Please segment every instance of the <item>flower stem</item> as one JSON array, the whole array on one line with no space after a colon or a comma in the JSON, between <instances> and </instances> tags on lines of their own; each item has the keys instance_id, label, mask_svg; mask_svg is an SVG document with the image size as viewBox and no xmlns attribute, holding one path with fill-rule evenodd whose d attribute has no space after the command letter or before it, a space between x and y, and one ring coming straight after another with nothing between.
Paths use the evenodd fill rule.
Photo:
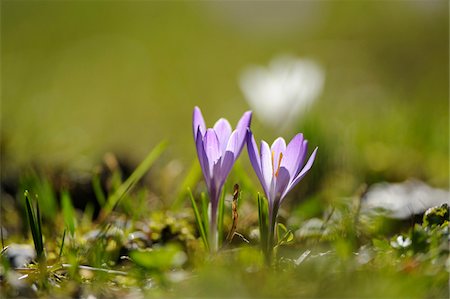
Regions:
<instances>
[{"instance_id":1,"label":"flower stem","mask_svg":"<svg viewBox=\"0 0 450 299\"><path fill-rule=\"evenodd\" d=\"M269 207L269 227L267 243L266 256L266 262L268 266L272 265L274 257L274 251L276 235L276 222L278 210L278 206L279 205L275 204L271 207Z\"/></svg>"},{"instance_id":2,"label":"flower stem","mask_svg":"<svg viewBox=\"0 0 450 299\"><path fill-rule=\"evenodd\" d=\"M209 208L210 206L209 217L210 215L209 222L209 241L208 239L210 251L212 253L217 252L219 246L218 241L218 234L217 230L218 230L217 220L218 206L219 196L220 192L210 192L213 194L214 198L210 203Z\"/></svg>"},{"instance_id":3,"label":"flower stem","mask_svg":"<svg viewBox=\"0 0 450 299\"><path fill-rule=\"evenodd\" d=\"M209 243L210 251L213 253L217 251L218 249L218 244L217 225L217 209L214 210L214 208L211 204L211 215L209 233Z\"/></svg>"}]
</instances>

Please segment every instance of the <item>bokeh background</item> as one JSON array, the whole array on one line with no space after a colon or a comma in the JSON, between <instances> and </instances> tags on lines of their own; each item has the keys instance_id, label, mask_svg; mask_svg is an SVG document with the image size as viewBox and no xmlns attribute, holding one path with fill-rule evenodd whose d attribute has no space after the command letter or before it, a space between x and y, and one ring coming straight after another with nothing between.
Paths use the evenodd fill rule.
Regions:
<instances>
[{"instance_id":1,"label":"bokeh background","mask_svg":"<svg viewBox=\"0 0 450 299\"><path fill-rule=\"evenodd\" d=\"M400 181L412 178L423 180L435 187L448 188L449 148L449 56L448 1L364 1L220 2L104 1L1 1L1 71L2 95L1 118L2 176L7 177L30 165L87 170L100 161L105 152L111 151L138 163L158 141L167 140L169 144L166 160L175 160L186 170L196 158L191 134L191 112L195 104L200 106L209 126L222 115L234 123L249 106L239 85L239 77L249 65L267 65L276 56L286 54L313 59L324 69L325 79L322 91L315 101L287 131L268 126L264 119L255 115L252 126L256 136L270 140L281 134L289 140L297 131L304 132L311 145L320 147L317 164L311 177L320 176L320 187L344 194L353 193L359 184L381 181Z\"/></svg>"}]
</instances>

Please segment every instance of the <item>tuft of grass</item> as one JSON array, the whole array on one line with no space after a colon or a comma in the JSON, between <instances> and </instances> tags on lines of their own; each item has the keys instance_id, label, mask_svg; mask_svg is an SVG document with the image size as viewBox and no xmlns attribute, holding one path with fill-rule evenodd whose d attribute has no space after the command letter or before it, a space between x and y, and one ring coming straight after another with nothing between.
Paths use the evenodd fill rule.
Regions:
<instances>
[{"instance_id":1,"label":"tuft of grass","mask_svg":"<svg viewBox=\"0 0 450 299\"><path fill-rule=\"evenodd\" d=\"M207 213L205 217L205 215L204 200L205 196L202 196L202 207L203 211L202 215L200 215L199 210L195 201L195 199L190 189L188 187L188 191L193 209L196 222L199 229L200 235L204 245L207 250L209 250L208 236L207 231L208 222L207 221Z\"/></svg>"},{"instance_id":2,"label":"tuft of grass","mask_svg":"<svg viewBox=\"0 0 450 299\"><path fill-rule=\"evenodd\" d=\"M36 251L37 257L39 261L45 259L42 230L41 223L41 217L40 213L39 204L37 200L34 208L30 198L28 190L25 190L24 194L28 223L32 234L34 246Z\"/></svg>"}]
</instances>

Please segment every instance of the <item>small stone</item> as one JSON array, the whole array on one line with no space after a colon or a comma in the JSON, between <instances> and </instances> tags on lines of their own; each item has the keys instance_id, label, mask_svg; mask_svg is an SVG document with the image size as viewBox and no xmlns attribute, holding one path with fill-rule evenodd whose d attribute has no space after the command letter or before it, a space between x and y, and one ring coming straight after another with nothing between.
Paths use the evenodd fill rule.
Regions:
<instances>
[{"instance_id":1,"label":"small stone","mask_svg":"<svg viewBox=\"0 0 450 299\"><path fill-rule=\"evenodd\" d=\"M6 256L10 263L11 267L16 268L24 267L37 257L36 256L35 250L33 246L26 244L9 244L2 253L2 254Z\"/></svg>"},{"instance_id":2,"label":"small stone","mask_svg":"<svg viewBox=\"0 0 450 299\"><path fill-rule=\"evenodd\" d=\"M447 203L449 203L450 193L446 190L434 188L420 181L411 179L401 183L388 183L384 182L371 186L366 194L363 198L361 206L361 212L369 214L384 211L388 217L396 219L406 219L414 215L418 215L423 213L429 208Z\"/></svg>"}]
</instances>

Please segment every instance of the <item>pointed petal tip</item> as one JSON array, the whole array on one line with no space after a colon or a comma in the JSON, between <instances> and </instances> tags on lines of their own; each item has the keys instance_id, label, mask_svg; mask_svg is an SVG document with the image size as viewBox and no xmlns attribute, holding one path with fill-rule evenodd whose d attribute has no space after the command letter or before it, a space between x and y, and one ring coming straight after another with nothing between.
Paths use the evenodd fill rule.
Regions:
<instances>
[{"instance_id":1,"label":"pointed petal tip","mask_svg":"<svg viewBox=\"0 0 450 299\"><path fill-rule=\"evenodd\" d=\"M195 139L198 130L200 130L203 135L205 133L206 127L204 119L200 109L198 106L195 106L193 110L192 121L192 126L194 137Z\"/></svg>"},{"instance_id":2,"label":"pointed petal tip","mask_svg":"<svg viewBox=\"0 0 450 299\"><path fill-rule=\"evenodd\" d=\"M314 162L318 151L318 147L316 147L312 153L309 159L309 160L313 160L311 162L311 167ZM306 162L309 163L309 162L310 161Z\"/></svg>"},{"instance_id":3,"label":"pointed petal tip","mask_svg":"<svg viewBox=\"0 0 450 299\"><path fill-rule=\"evenodd\" d=\"M291 139L294 140L295 138L299 138L304 139L304 134L302 133L298 133Z\"/></svg>"},{"instance_id":4,"label":"pointed petal tip","mask_svg":"<svg viewBox=\"0 0 450 299\"><path fill-rule=\"evenodd\" d=\"M199 115L200 116L202 116L202 114L201 110L198 106L194 106L193 112L193 116L195 117Z\"/></svg>"},{"instance_id":5,"label":"pointed petal tip","mask_svg":"<svg viewBox=\"0 0 450 299\"><path fill-rule=\"evenodd\" d=\"M276 138L272 144L271 148L275 146L281 146L284 150L286 147L286 143L284 138L280 137L279 137L277 138Z\"/></svg>"},{"instance_id":6,"label":"pointed petal tip","mask_svg":"<svg viewBox=\"0 0 450 299\"><path fill-rule=\"evenodd\" d=\"M238 122L237 127L236 125L236 130L243 130L250 127L252 116L252 112L250 111L246 111L242 116Z\"/></svg>"}]
</instances>

